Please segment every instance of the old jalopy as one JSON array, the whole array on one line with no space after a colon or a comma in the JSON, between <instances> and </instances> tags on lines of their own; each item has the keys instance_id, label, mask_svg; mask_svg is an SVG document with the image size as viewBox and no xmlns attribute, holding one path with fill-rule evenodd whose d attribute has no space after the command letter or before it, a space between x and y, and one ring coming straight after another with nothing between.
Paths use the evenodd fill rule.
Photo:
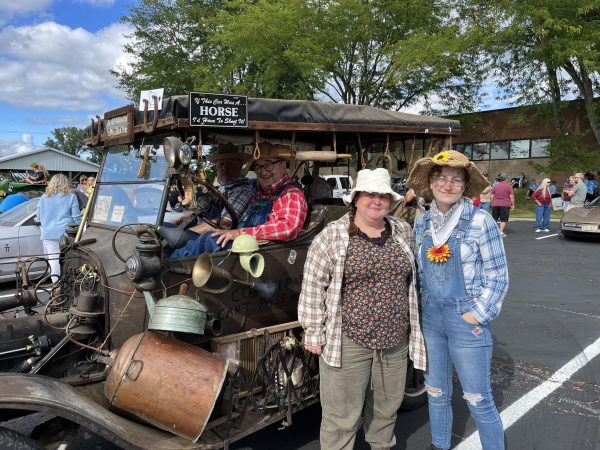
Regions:
<instances>
[{"instance_id":1,"label":"old jalopy","mask_svg":"<svg viewBox=\"0 0 600 450\"><path fill-rule=\"evenodd\" d=\"M318 179L320 169L341 160L341 167L355 160L357 169L368 160L405 165L407 151L418 147L419 157L432 145L441 146L460 130L458 121L393 112L371 107L197 93L142 104L140 108L129 105L97 117L87 129L87 144L104 150L101 171L79 228L68 229L61 241L61 279L48 288L48 277L30 276L28 269L36 258L23 256L18 266L16 297L0 300L0 422L45 410L50 418L33 429L30 438L9 429L0 430L0 448L27 443L53 449L71 440L81 426L122 447L140 449L185 449L220 448L276 421L289 427L294 413L319 401L318 366L313 356L303 351L301 330L296 319L303 267L309 244L327 221L335 219L347 210L328 199L312 201L310 180ZM208 219L206 212L219 193L207 180L202 151L220 143L234 143L259 157L257 143L266 141L289 149L290 175L304 181L310 212L302 233L291 242L276 242L236 239L231 250L181 259L167 259L165 249L179 247L185 240L185 228L198 217ZM415 407L426 401L421 375L409 367L404 407ZM189 212L177 226L164 226L178 216L167 201L174 185Z\"/></svg>"}]
</instances>

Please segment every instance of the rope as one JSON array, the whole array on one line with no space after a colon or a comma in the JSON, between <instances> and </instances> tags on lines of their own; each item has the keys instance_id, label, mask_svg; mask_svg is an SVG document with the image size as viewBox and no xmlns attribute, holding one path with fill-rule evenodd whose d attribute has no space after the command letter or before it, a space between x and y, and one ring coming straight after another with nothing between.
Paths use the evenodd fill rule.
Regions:
<instances>
[{"instance_id":1,"label":"rope","mask_svg":"<svg viewBox=\"0 0 600 450\"><path fill-rule=\"evenodd\" d=\"M361 134L357 133L360 155L361 169L362 169L366 168L366 164L364 156L364 150L362 146L360 135Z\"/></svg>"},{"instance_id":2,"label":"rope","mask_svg":"<svg viewBox=\"0 0 600 450\"><path fill-rule=\"evenodd\" d=\"M336 138L336 134L334 131L333 136L333 150L337 155L337 147Z\"/></svg>"},{"instance_id":3,"label":"rope","mask_svg":"<svg viewBox=\"0 0 600 450\"><path fill-rule=\"evenodd\" d=\"M260 131L256 130L255 135L255 147L253 152L253 156L254 160L258 160L260 157L259 138L259 132Z\"/></svg>"}]
</instances>

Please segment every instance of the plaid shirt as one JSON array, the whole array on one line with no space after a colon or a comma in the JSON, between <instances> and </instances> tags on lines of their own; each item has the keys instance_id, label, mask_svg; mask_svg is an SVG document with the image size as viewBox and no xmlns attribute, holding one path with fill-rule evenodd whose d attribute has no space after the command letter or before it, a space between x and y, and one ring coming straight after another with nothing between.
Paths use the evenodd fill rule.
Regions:
<instances>
[{"instance_id":1,"label":"plaid shirt","mask_svg":"<svg viewBox=\"0 0 600 450\"><path fill-rule=\"evenodd\" d=\"M301 189L294 185L285 188L277 198L273 199L273 203L272 208L265 223L256 227L242 228L239 229L242 234L249 234L260 240L283 241L287 241L296 238L303 228L308 212L308 206L304 195ZM260 184L250 202L250 206L257 198L271 198L276 190L284 184L292 182L286 174L283 178L271 186L264 188Z\"/></svg>"},{"instance_id":2,"label":"plaid shirt","mask_svg":"<svg viewBox=\"0 0 600 450\"><path fill-rule=\"evenodd\" d=\"M235 211L238 217L241 218L254 195L255 189L252 183L245 177L237 177L231 181L218 187L218 189L224 196ZM224 207L221 213L221 217L225 218L231 221L231 216Z\"/></svg>"},{"instance_id":3,"label":"plaid shirt","mask_svg":"<svg viewBox=\"0 0 600 450\"><path fill-rule=\"evenodd\" d=\"M460 218L468 220L473 216L466 236L462 240L460 249L465 286L467 294L474 302L471 312L480 324L486 324L495 318L500 312L503 300L507 292L509 283L507 261L503 243L498 226L488 213L474 207L469 200L463 197L464 208ZM420 264L422 242L426 233L431 233L429 226L429 211L415 219L414 231L416 243L416 249L415 253L417 264ZM424 275L419 269L419 279Z\"/></svg>"},{"instance_id":4,"label":"plaid shirt","mask_svg":"<svg viewBox=\"0 0 600 450\"><path fill-rule=\"evenodd\" d=\"M298 319L305 331L304 342L308 345L323 346L322 357L328 365L341 368L342 334L342 300L341 295L346 253L349 243L349 236L347 230L349 223L349 215L347 214L341 218L328 224L322 232L317 235L310 246L304 268L303 281L298 308ZM412 257L414 242L410 226L403 220L388 216L387 218L392 228L392 237L407 255L411 263L412 273L408 291L410 328L409 335L409 355L416 368L426 370L426 356L424 342L420 327L416 283L416 271L414 261Z\"/></svg>"}]
</instances>

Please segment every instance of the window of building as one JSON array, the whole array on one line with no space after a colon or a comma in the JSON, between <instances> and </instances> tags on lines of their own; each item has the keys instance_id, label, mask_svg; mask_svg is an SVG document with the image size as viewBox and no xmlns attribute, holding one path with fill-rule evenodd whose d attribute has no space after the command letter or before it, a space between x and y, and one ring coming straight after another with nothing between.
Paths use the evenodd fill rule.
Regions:
<instances>
[{"instance_id":1,"label":"window of building","mask_svg":"<svg viewBox=\"0 0 600 450\"><path fill-rule=\"evenodd\" d=\"M550 157L549 149L550 143L550 139L536 139L531 141L531 157Z\"/></svg>"},{"instance_id":2,"label":"window of building","mask_svg":"<svg viewBox=\"0 0 600 450\"><path fill-rule=\"evenodd\" d=\"M490 143L474 143L472 149L472 160L488 160L490 152Z\"/></svg>"},{"instance_id":3,"label":"window of building","mask_svg":"<svg viewBox=\"0 0 600 450\"><path fill-rule=\"evenodd\" d=\"M459 144L455 145L455 150L461 153L462 153L470 159L472 158L472 144Z\"/></svg>"},{"instance_id":4,"label":"window of building","mask_svg":"<svg viewBox=\"0 0 600 450\"><path fill-rule=\"evenodd\" d=\"M510 141L503 141L501 142L491 142L491 151L490 155L491 159L509 159L509 147Z\"/></svg>"},{"instance_id":5,"label":"window of building","mask_svg":"<svg viewBox=\"0 0 600 450\"><path fill-rule=\"evenodd\" d=\"M514 140L510 142L510 158L513 159L525 158L529 158L529 148L530 140Z\"/></svg>"}]
</instances>

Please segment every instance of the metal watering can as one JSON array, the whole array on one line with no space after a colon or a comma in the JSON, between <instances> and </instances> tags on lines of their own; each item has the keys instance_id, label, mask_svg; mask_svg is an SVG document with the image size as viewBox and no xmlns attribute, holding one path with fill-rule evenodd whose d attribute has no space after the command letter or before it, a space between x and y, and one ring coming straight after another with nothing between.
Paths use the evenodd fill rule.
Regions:
<instances>
[{"instance_id":1,"label":"metal watering can","mask_svg":"<svg viewBox=\"0 0 600 450\"><path fill-rule=\"evenodd\" d=\"M148 330L158 330L190 333L204 335L206 326L207 316L207 310L205 306L194 299L188 296L181 294L173 295L156 301L150 291L144 291L144 295L150 316Z\"/></svg>"}]
</instances>

